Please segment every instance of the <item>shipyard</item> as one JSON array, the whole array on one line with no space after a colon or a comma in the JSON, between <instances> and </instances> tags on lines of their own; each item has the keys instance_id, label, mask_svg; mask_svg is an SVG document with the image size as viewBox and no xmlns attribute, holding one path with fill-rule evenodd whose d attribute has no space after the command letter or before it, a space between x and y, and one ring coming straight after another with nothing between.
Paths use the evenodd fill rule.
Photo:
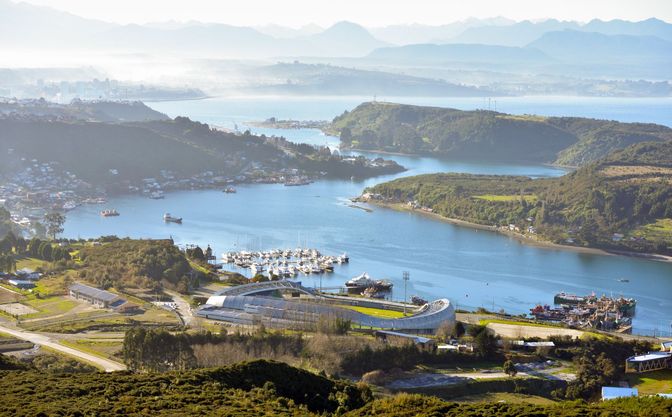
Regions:
<instances>
[{"instance_id":1,"label":"shipyard","mask_svg":"<svg viewBox=\"0 0 672 417\"><path fill-rule=\"evenodd\" d=\"M590 329L628 333L632 332L632 318L635 313L636 299L621 297L608 297L604 295L598 297L594 294L583 296L561 292L555 295L554 300L555 307L539 304L530 310L532 316L538 320L561 323L573 328Z\"/></svg>"}]
</instances>

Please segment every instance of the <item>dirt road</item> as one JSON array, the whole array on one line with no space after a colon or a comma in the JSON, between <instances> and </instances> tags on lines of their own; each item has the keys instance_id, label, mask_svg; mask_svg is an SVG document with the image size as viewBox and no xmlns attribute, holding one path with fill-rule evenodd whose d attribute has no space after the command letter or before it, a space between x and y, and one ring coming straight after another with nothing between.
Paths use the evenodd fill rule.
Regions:
<instances>
[{"instance_id":1,"label":"dirt road","mask_svg":"<svg viewBox=\"0 0 672 417\"><path fill-rule=\"evenodd\" d=\"M35 333L9 328L4 326L0 326L0 332L6 333L23 340L26 340L35 344L45 346L60 352L86 361L98 365L107 372L126 370L126 366L121 363L110 360L59 344L58 341L47 336Z\"/></svg>"}]
</instances>

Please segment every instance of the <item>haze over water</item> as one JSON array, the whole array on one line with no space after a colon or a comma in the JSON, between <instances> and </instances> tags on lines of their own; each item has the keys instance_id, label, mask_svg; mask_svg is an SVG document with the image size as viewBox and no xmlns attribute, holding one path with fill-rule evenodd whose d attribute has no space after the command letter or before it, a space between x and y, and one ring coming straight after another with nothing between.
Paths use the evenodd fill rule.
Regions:
<instances>
[{"instance_id":1,"label":"haze over water","mask_svg":"<svg viewBox=\"0 0 672 417\"><path fill-rule=\"evenodd\" d=\"M336 273L322 275L323 287L338 287L346 280L365 271L375 278L390 278L395 284L393 299L404 298L402 271L410 271L408 295L416 294L426 298L448 297L459 307L483 307L515 313L525 313L537 303L552 303L555 292L623 294L638 300L634 332L650 334L655 330L670 334L672 319L672 264L624 257L584 254L571 251L533 247L503 235L456 226L413 213L398 212L374 207L371 213L348 207L349 198L359 195L365 187L396 177L436 172L455 172L526 175L534 177L563 175L564 171L553 167L449 161L434 158L386 155L408 168L407 172L360 182L324 180L304 187L285 187L281 185L239 185L237 194L225 194L219 190L167 193L165 200L151 200L144 197L130 196L111 199L105 207L115 207L122 215L116 218L103 218L98 214L100 206L83 206L69 212L64 235L71 237L95 237L108 234L135 237L164 238L173 237L178 244L193 243L212 246L217 254L230 250L255 250L306 245L330 254L348 253L352 259L349 265L336 267ZM247 121L276 117L280 119L330 119L370 98L350 97L346 98L241 98L152 103L152 107L173 116L181 115L222 127L244 129ZM497 110L512 113L595 117L627 121L655 122L672 126L672 99L608 99L520 97L497 99ZM282 135L293 141L335 146L339 141L314 130L282 130L251 128L256 133ZM457 99L399 98L388 101L471 109L488 107L487 99ZM184 218L184 225L164 224L161 218L166 211ZM298 277L307 286L319 286L319 277ZM618 282L622 278L630 279L630 283Z\"/></svg>"}]
</instances>

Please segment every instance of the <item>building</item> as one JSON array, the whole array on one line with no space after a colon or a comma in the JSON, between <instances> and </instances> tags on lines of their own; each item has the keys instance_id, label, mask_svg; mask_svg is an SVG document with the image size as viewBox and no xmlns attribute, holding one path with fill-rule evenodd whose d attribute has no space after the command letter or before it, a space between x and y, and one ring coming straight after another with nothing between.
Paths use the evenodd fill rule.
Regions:
<instances>
[{"instance_id":1,"label":"building","mask_svg":"<svg viewBox=\"0 0 672 417\"><path fill-rule=\"evenodd\" d=\"M666 352L672 352L672 341L664 341L666 342L661 342L661 351Z\"/></svg>"},{"instance_id":2,"label":"building","mask_svg":"<svg viewBox=\"0 0 672 417\"><path fill-rule=\"evenodd\" d=\"M25 289L23 290L31 289L35 287L35 283L33 281L17 279L11 279L7 281L9 284L14 286L20 289Z\"/></svg>"},{"instance_id":3,"label":"building","mask_svg":"<svg viewBox=\"0 0 672 417\"><path fill-rule=\"evenodd\" d=\"M615 399L619 398L636 397L638 396L638 388L608 387L602 387L601 394L602 401Z\"/></svg>"},{"instance_id":4,"label":"building","mask_svg":"<svg viewBox=\"0 0 672 417\"><path fill-rule=\"evenodd\" d=\"M71 285L69 293L71 297L77 300L85 301L92 304L97 307L104 308L114 307L124 303L125 301L116 294L79 283Z\"/></svg>"},{"instance_id":5,"label":"building","mask_svg":"<svg viewBox=\"0 0 672 417\"><path fill-rule=\"evenodd\" d=\"M382 340L391 345L395 345L397 346L412 343L424 350L433 351L436 349L436 342L432 339L424 337L403 333L392 331L379 330L374 332L375 337L380 340Z\"/></svg>"},{"instance_id":6,"label":"building","mask_svg":"<svg viewBox=\"0 0 672 417\"><path fill-rule=\"evenodd\" d=\"M629 357L626 361L626 372L640 373L665 369L672 369L672 352L649 352L648 354Z\"/></svg>"}]
</instances>

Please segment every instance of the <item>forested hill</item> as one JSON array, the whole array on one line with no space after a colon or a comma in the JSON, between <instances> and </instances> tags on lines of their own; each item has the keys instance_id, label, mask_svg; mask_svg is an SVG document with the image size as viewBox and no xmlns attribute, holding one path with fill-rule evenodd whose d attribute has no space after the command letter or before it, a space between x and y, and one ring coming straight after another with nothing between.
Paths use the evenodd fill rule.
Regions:
<instances>
[{"instance_id":1,"label":"forested hill","mask_svg":"<svg viewBox=\"0 0 672 417\"><path fill-rule=\"evenodd\" d=\"M5 150L0 153L0 173L9 176L21 171L29 161L56 163L59 169L66 171L93 185L106 187L119 184L136 183L144 178L157 178L165 171L173 173L177 179L190 178L208 172L229 176L238 175L255 164L269 171L286 168L302 169L310 173L326 172L330 176L348 178L354 175L361 178L402 171L403 167L391 162L382 162L376 165L366 164L362 161L349 162L340 157L308 145L298 145L279 138L252 135L248 132L237 134L212 129L209 125L193 121L184 117L143 121L102 123L98 121L91 121L32 116L28 117L14 114L0 118L0 142Z\"/></svg>"},{"instance_id":2,"label":"forested hill","mask_svg":"<svg viewBox=\"0 0 672 417\"><path fill-rule=\"evenodd\" d=\"M371 199L389 203L415 202L417 207L423 207L445 217L509 229L509 224L516 230L531 237L556 242L611 249L672 254L672 141L636 144L560 178L532 180L526 177L455 174L434 174L403 178L369 188L364 195Z\"/></svg>"},{"instance_id":3,"label":"forested hill","mask_svg":"<svg viewBox=\"0 0 672 417\"><path fill-rule=\"evenodd\" d=\"M368 101L334 119L329 129L331 133L340 135L342 148L350 148L418 154L426 154L475 159L511 162L519 161L579 166L603 158L611 152L638 142L672 140L672 129L660 125L636 123L623 123L612 121L570 117L546 117L530 115L512 115L485 110L465 111L446 108L416 106Z\"/></svg>"}]
</instances>

